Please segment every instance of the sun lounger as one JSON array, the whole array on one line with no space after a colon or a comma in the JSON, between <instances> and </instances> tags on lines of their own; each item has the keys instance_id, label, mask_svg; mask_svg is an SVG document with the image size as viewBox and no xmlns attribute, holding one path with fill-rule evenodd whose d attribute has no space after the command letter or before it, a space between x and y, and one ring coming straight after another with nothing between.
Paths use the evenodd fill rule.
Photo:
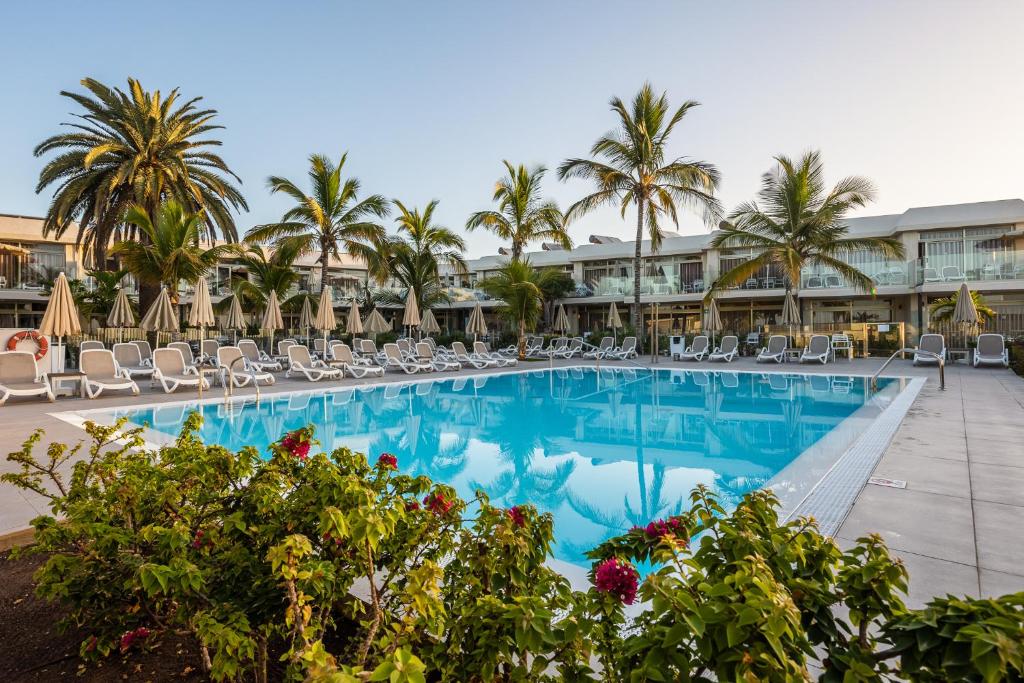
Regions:
<instances>
[{"instance_id":1,"label":"sun lounger","mask_svg":"<svg viewBox=\"0 0 1024 683\"><path fill-rule=\"evenodd\" d=\"M761 349L756 359L757 362L768 361L773 361L777 363L782 363L785 358L785 352L788 345L788 341L786 337L782 335L770 335L767 346Z\"/></svg>"},{"instance_id":2,"label":"sun lounger","mask_svg":"<svg viewBox=\"0 0 1024 683\"><path fill-rule=\"evenodd\" d=\"M581 355L583 348L583 340L580 338L573 338L564 349L552 351L552 355L557 358L566 359L570 359L577 355Z\"/></svg>"},{"instance_id":3,"label":"sun lounger","mask_svg":"<svg viewBox=\"0 0 1024 683\"><path fill-rule=\"evenodd\" d=\"M266 354L262 353L254 341L250 339L240 339L237 346L247 360L256 370L263 371L281 371L283 367L281 362L270 358Z\"/></svg>"},{"instance_id":4,"label":"sun lounger","mask_svg":"<svg viewBox=\"0 0 1024 683\"><path fill-rule=\"evenodd\" d=\"M582 358L589 359L604 359L610 351L614 350L614 338L606 336L601 339L599 346L584 353Z\"/></svg>"},{"instance_id":5,"label":"sun lounger","mask_svg":"<svg viewBox=\"0 0 1024 683\"><path fill-rule=\"evenodd\" d=\"M326 360L329 358L328 353L329 346L324 338L318 337L313 340L314 352L321 358Z\"/></svg>"},{"instance_id":6,"label":"sun lounger","mask_svg":"<svg viewBox=\"0 0 1024 683\"><path fill-rule=\"evenodd\" d=\"M1006 348L1005 339L1002 334L989 333L979 335L973 357L973 364L976 368L980 365L1000 365L1004 367L1009 367L1008 349Z\"/></svg>"},{"instance_id":7,"label":"sun lounger","mask_svg":"<svg viewBox=\"0 0 1024 683\"><path fill-rule=\"evenodd\" d=\"M116 362L120 370L126 371L131 378L140 377L147 377L152 379L154 372L152 365L143 365L141 355L137 345L130 343L114 343L112 351Z\"/></svg>"},{"instance_id":8,"label":"sun lounger","mask_svg":"<svg viewBox=\"0 0 1024 683\"><path fill-rule=\"evenodd\" d=\"M290 339L285 339L277 342L277 350L278 356L284 358L288 355L287 351L290 346L296 345L297 341Z\"/></svg>"},{"instance_id":9,"label":"sun lounger","mask_svg":"<svg viewBox=\"0 0 1024 683\"><path fill-rule=\"evenodd\" d=\"M473 347L475 356L484 358L496 361L500 367L513 366L517 365L518 361L516 358L510 358L497 353L488 351L484 342L476 341Z\"/></svg>"},{"instance_id":10,"label":"sun lounger","mask_svg":"<svg viewBox=\"0 0 1024 683\"><path fill-rule=\"evenodd\" d=\"M943 363L947 358L947 354L943 335L932 333L921 335L918 345L913 358L913 365L926 364L938 364L941 357ZM917 350L926 352L928 353L918 353Z\"/></svg>"},{"instance_id":11,"label":"sun lounger","mask_svg":"<svg viewBox=\"0 0 1024 683\"><path fill-rule=\"evenodd\" d=\"M612 359L623 360L635 358L637 355L636 347L637 343L636 337L632 336L628 336L624 338L620 347L609 352L606 357Z\"/></svg>"},{"instance_id":12,"label":"sun lounger","mask_svg":"<svg viewBox=\"0 0 1024 683\"><path fill-rule=\"evenodd\" d=\"M379 365L383 365L385 359L384 354L379 351L378 350L374 341L369 339L360 340L359 351L360 355L365 359L378 364Z\"/></svg>"},{"instance_id":13,"label":"sun lounger","mask_svg":"<svg viewBox=\"0 0 1024 683\"><path fill-rule=\"evenodd\" d=\"M51 387L47 378L39 373L35 358L33 353L24 351L0 352L0 405L4 405L10 396L46 396L51 403L55 400Z\"/></svg>"},{"instance_id":14,"label":"sun lounger","mask_svg":"<svg viewBox=\"0 0 1024 683\"><path fill-rule=\"evenodd\" d=\"M539 351L539 356L547 358L557 357L556 354L562 353L568 348L569 341L566 337L560 337L551 341L548 347Z\"/></svg>"},{"instance_id":15,"label":"sun lounger","mask_svg":"<svg viewBox=\"0 0 1024 683\"><path fill-rule=\"evenodd\" d=\"M332 342L330 347L334 361L342 363L341 367L343 371L356 378L362 378L368 375L382 377L384 374L384 369L378 365L372 364L362 359L355 359L349 346L341 342Z\"/></svg>"},{"instance_id":16,"label":"sun lounger","mask_svg":"<svg viewBox=\"0 0 1024 683\"><path fill-rule=\"evenodd\" d=\"M413 374L421 372L428 372L434 370L430 364L417 361L409 361L404 358L397 343L386 343L383 349L385 356L385 369L392 368L396 368L401 370L407 374Z\"/></svg>"},{"instance_id":17,"label":"sun lounger","mask_svg":"<svg viewBox=\"0 0 1024 683\"><path fill-rule=\"evenodd\" d=\"M112 390L129 389L135 395L139 394L138 386L128 373L118 368L112 352L105 349L93 349L82 352L79 361L80 369L85 376L84 381L86 394L91 399L99 396L106 389Z\"/></svg>"},{"instance_id":18,"label":"sun lounger","mask_svg":"<svg viewBox=\"0 0 1024 683\"><path fill-rule=\"evenodd\" d=\"M186 365L195 368L198 364L195 359L190 345L185 342L172 342L167 345L167 348L173 348L179 350L184 358Z\"/></svg>"},{"instance_id":19,"label":"sun lounger","mask_svg":"<svg viewBox=\"0 0 1024 683\"><path fill-rule=\"evenodd\" d=\"M800 358L800 363L817 361L824 365L828 362L831 351L830 340L827 335L812 335Z\"/></svg>"},{"instance_id":20,"label":"sun lounger","mask_svg":"<svg viewBox=\"0 0 1024 683\"><path fill-rule=\"evenodd\" d=\"M433 350L429 344L425 342L421 342L416 345L417 357L420 362L430 364L435 371L454 371L461 370L461 363L442 359L434 355Z\"/></svg>"},{"instance_id":21,"label":"sun lounger","mask_svg":"<svg viewBox=\"0 0 1024 683\"><path fill-rule=\"evenodd\" d=\"M166 347L155 350L153 357L153 379L160 383L166 393L171 393L181 386L201 386L205 389L209 388L209 382L199 374L195 367L186 365L184 357L178 349Z\"/></svg>"},{"instance_id":22,"label":"sun lounger","mask_svg":"<svg viewBox=\"0 0 1024 683\"><path fill-rule=\"evenodd\" d=\"M82 353L88 350L101 350L105 349L103 342L95 340L85 340L80 343L79 348L79 352Z\"/></svg>"},{"instance_id":23,"label":"sun lounger","mask_svg":"<svg viewBox=\"0 0 1024 683\"><path fill-rule=\"evenodd\" d=\"M138 348L140 356L142 360L142 366L152 367L152 361L153 351L148 341L142 340L137 340L130 342Z\"/></svg>"},{"instance_id":24,"label":"sun lounger","mask_svg":"<svg viewBox=\"0 0 1024 683\"><path fill-rule=\"evenodd\" d=\"M498 367L498 362L487 358L482 358L473 354L469 354L462 342L452 342L451 346L456 360L463 365L471 365L477 369Z\"/></svg>"},{"instance_id":25,"label":"sun lounger","mask_svg":"<svg viewBox=\"0 0 1024 683\"><path fill-rule=\"evenodd\" d=\"M721 360L728 363L734 359L738 351L739 342L737 336L727 335L721 339L721 344L710 353L708 357L709 361L716 361Z\"/></svg>"},{"instance_id":26,"label":"sun lounger","mask_svg":"<svg viewBox=\"0 0 1024 683\"><path fill-rule=\"evenodd\" d=\"M699 335L694 338L690 347L679 354L680 360L688 360L701 361L707 356L709 349L709 338L704 335Z\"/></svg>"},{"instance_id":27,"label":"sun lounger","mask_svg":"<svg viewBox=\"0 0 1024 683\"><path fill-rule=\"evenodd\" d=\"M220 369L221 384L226 387L229 380L237 387L244 387L254 382L263 382L271 386L276 381L273 375L265 371L258 370L252 366L239 349L234 346L224 346L217 349L217 364Z\"/></svg>"},{"instance_id":28,"label":"sun lounger","mask_svg":"<svg viewBox=\"0 0 1024 683\"><path fill-rule=\"evenodd\" d=\"M332 368L320 360L312 358L308 348L302 345L295 344L287 348L288 358L288 369L285 376L290 378L293 372L301 374L309 381L314 382L324 379L339 379L343 372L342 368Z\"/></svg>"},{"instance_id":29,"label":"sun lounger","mask_svg":"<svg viewBox=\"0 0 1024 683\"><path fill-rule=\"evenodd\" d=\"M201 344L201 352L199 360L200 363L217 364L217 352L221 344L216 339L204 339Z\"/></svg>"}]
</instances>

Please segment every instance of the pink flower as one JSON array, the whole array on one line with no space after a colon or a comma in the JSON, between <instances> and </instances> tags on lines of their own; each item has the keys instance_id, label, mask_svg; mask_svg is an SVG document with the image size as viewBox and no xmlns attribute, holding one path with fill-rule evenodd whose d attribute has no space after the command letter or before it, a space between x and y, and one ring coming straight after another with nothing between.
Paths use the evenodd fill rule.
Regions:
<instances>
[{"instance_id":1,"label":"pink flower","mask_svg":"<svg viewBox=\"0 0 1024 683\"><path fill-rule=\"evenodd\" d=\"M526 524L526 519L525 514L520 506L513 506L507 510L507 513L512 522L522 529Z\"/></svg>"},{"instance_id":2,"label":"pink flower","mask_svg":"<svg viewBox=\"0 0 1024 683\"><path fill-rule=\"evenodd\" d=\"M639 575L636 569L630 564L617 558L611 558L600 563L595 572L594 585L598 591L615 595L623 604L630 605L635 601L638 587Z\"/></svg>"},{"instance_id":3,"label":"pink flower","mask_svg":"<svg viewBox=\"0 0 1024 683\"><path fill-rule=\"evenodd\" d=\"M307 458L310 448L310 443L303 433L303 430L297 430L286 435L280 442L280 446L294 457L304 460Z\"/></svg>"},{"instance_id":4,"label":"pink flower","mask_svg":"<svg viewBox=\"0 0 1024 683\"><path fill-rule=\"evenodd\" d=\"M431 493L422 500L427 509L437 515L443 515L448 513L454 505L454 501L448 501L443 494L437 493Z\"/></svg>"},{"instance_id":5,"label":"pink flower","mask_svg":"<svg viewBox=\"0 0 1024 683\"><path fill-rule=\"evenodd\" d=\"M666 520L662 519L651 521L644 530L645 534L650 538L668 539L675 540L685 545L687 542L685 529L685 525L682 519L678 517L671 517Z\"/></svg>"},{"instance_id":6,"label":"pink flower","mask_svg":"<svg viewBox=\"0 0 1024 683\"><path fill-rule=\"evenodd\" d=\"M128 631L123 634L120 640L120 651L123 653L127 652L135 643L146 639L151 633L149 629L145 627L140 627L132 631Z\"/></svg>"},{"instance_id":7,"label":"pink flower","mask_svg":"<svg viewBox=\"0 0 1024 683\"><path fill-rule=\"evenodd\" d=\"M382 453L379 457L377 462L379 466L395 470L397 470L397 458L393 454L387 453Z\"/></svg>"},{"instance_id":8,"label":"pink flower","mask_svg":"<svg viewBox=\"0 0 1024 683\"><path fill-rule=\"evenodd\" d=\"M418 501L414 500L406 502L405 508L407 512L416 511L420 509L420 505Z\"/></svg>"},{"instance_id":9,"label":"pink flower","mask_svg":"<svg viewBox=\"0 0 1024 683\"><path fill-rule=\"evenodd\" d=\"M200 548L203 544L204 534L204 530L198 530L192 543L192 547L196 549Z\"/></svg>"}]
</instances>

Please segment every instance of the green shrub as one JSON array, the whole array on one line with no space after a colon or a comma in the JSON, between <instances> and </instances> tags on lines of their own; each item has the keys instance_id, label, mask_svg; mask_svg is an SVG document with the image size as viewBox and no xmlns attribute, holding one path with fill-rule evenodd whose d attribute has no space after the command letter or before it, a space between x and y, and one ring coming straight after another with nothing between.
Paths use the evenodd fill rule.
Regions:
<instances>
[{"instance_id":1,"label":"green shrub","mask_svg":"<svg viewBox=\"0 0 1024 683\"><path fill-rule=\"evenodd\" d=\"M904 607L907 573L876 535L862 538L844 553L808 519L780 523L772 493L751 492L728 514L706 488L693 491L691 510L606 541L591 552L593 588L577 592L549 566L554 520L528 504L503 510L481 494L465 502L449 487L400 473L395 457L383 453L372 462L346 449L319 454L310 428L284 435L265 460L251 447L235 453L198 441L199 416L191 415L177 441L154 452L143 450L140 430L86 424L92 441L87 453L55 443L41 459L34 455L38 432L8 458L20 467L2 480L49 497L52 514L33 519L37 543L26 551L48 555L36 578L38 593L67 609L67 621L88 630L80 654L87 660L154 646L168 631L191 633L213 680L409 681L708 680L807 680L815 670L823 680L1020 680L1023 671L1024 593L993 600L939 598L920 611ZM654 567L641 582L637 565ZM637 601L637 615L628 617L625 606ZM75 459L69 479L58 474Z\"/></svg>"}]
</instances>

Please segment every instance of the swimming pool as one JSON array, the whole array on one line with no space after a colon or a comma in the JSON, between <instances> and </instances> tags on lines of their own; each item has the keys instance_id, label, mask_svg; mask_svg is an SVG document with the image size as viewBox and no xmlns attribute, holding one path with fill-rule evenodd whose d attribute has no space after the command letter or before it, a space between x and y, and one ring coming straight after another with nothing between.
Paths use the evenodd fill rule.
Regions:
<instances>
[{"instance_id":1,"label":"swimming pool","mask_svg":"<svg viewBox=\"0 0 1024 683\"><path fill-rule=\"evenodd\" d=\"M590 566L582 554L606 538L688 507L687 494L700 482L716 490L728 506L753 489L771 485L791 512L904 387L903 380L881 379L877 393L869 391L867 378L836 375L573 367L420 381L358 387L326 387L263 397L258 406L253 399L236 399L230 407L217 400L77 412L76 416L106 423L125 415L135 425L149 424L148 439L156 444L176 436L189 410L203 412L202 438L235 451L248 444L263 449L286 432L312 423L325 449L346 446L375 458L383 451L395 454L401 470L447 483L469 498L476 489L484 490L496 504L508 506L529 502L555 516L556 559L579 566Z\"/></svg>"}]
</instances>

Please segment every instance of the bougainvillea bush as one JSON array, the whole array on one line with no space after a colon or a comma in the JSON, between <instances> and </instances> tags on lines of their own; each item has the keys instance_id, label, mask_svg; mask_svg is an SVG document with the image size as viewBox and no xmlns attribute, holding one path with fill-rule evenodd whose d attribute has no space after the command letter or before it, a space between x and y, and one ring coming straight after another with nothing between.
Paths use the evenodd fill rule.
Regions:
<instances>
[{"instance_id":1,"label":"bougainvillea bush","mask_svg":"<svg viewBox=\"0 0 1024 683\"><path fill-rule=\"evenodd\" d=\"M236 454L198 440L199 416L192 415L176 442L153 452L144 448L139 429L88 424L89 448L52 444L43 458L35 456L39 433L8 458L21 468L2 480L49 497L52 514L33 520L37 543L24 551L47 554L36 578L38 593L66 607L69 622L84 627L83 660L122 656L157 645L167 633L190 634L212 679L220 681L513 681L912 680L1021 680L1024 661L1024 593L990 600L944 597L917 611L904 607L907 573L877 537L864 537L844 552L809 520L779 522L775 497L765 491L747 495L735 510L725 511L703 487L693 491L690 511L634 529L592 550L591 588L577 591L548 565L553 539L553 519L530 506L496 507L482 494L464 501L449 487L403 473L400 461L386 452L370 459L345 449L321 453L309 428L285 434L266 455L247 448ZM641 579L638 565L655 568Z\"/></svg>"}]
</instances>

